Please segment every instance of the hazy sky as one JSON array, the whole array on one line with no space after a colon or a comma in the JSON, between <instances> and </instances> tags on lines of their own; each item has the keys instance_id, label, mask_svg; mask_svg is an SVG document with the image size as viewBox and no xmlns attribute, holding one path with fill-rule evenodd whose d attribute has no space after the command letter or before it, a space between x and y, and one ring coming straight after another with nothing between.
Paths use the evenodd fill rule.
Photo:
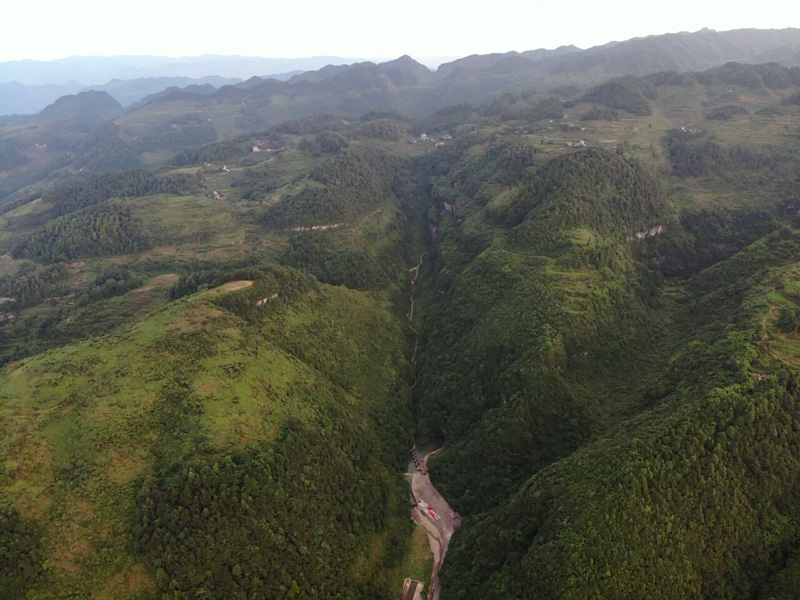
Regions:
<instances>
[{"instance_id":1,"label":"hazy sky","mask_svg":"<svg viewBox=\"0 0 800 600\"><path fill-rule=\"evenodd\" d=\"M144 54L174 56L206 54L235 54L272 57L295 57L321 55L390 59L405 53L420 58L554 47L572 43L584 48L612 41L653 34L709 28L723 30L746 27L779 28L800 26L800 8L796 1L764 0L739 4L741 0L675 0L660 4L637 0L573 0L569 2L550 0L344 0L336 1L280 0L203 2L180 0L134 0L129 2L42 0L37 2L13 0L3 7L4 32L0 44L0 61L26 59L48 60L74 55Z\"/></svg>"}]
</instances>

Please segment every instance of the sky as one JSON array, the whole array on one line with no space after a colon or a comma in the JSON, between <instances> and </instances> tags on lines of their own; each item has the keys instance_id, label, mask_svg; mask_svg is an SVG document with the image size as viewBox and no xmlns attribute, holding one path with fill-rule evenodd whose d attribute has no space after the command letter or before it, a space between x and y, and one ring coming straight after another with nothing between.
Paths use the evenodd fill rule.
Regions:
<instances>
[{"instance_id":1,"label":"sky","mask_svg":"<svg viewBox=\"0 0 800 600\"><path fill-rule=\"evenodd\" d=\"M452 57L574 44L582 48L647 35L712 28L720 31L739 28L779 28L800 26L800 7L795 0L766 0L744 3L739 0L674 0L659 4L636 0L570 0L398 0L391 2L376 0L279 0L206 2L179 0L135 0L127 3L104 0L42 0L35 2L10 1L3 8L4 31L0 45L0 61L28 59L49 60L71 56L149 55L182 56L217 54L291 58L323 55L387 60L407 53L415 58Z\"/></svg>"}]
</instances>

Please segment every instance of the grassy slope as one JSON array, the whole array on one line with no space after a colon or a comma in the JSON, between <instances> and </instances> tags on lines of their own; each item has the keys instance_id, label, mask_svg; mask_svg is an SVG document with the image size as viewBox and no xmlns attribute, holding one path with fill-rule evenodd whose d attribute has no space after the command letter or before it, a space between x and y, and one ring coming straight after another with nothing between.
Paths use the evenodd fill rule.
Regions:
<instances>
[{"instance_id":1,"label":"grassy slope","mask_svg":"<svg viewBox=\"0 0 800 600\"><path fill-rule=\"evenodd\" d=\"M313 328L335 314L334 322L362 322L363 316L339 306L350 303L372 315L378 297L340 291L320 305L290 314L269 336L291 330L299 342L282 347L266 343L255 358L241 348L254 340L253 326L218 309L208 297L171 306L112 337L54 351L6 368L10 375L2 384L11 435L3 448L7 462L4 486L25 517L46 524L48 589L93 590L109 598L152 586L152 575L136 562L124 545L133 481L163 456L194 456L195 443L169 444L147 410L155 389L187 364L185 355L171 363L152 351L153 345L178 336L172 324L188 322L187 336L194 335L192 322L208 325L211 347L238 358L231 362L204 358L191 374L192 391L203 411L190 428L214 449L241 448L274 435L281 420L290 415L309 420L308 407L292 400L309 385L327 386L330 372L339 388L370 371L362 364L350 370L318 351L333 344L350 348L341 358L364 357L340 331L319 326L319 337L308 337ZM242 199L234 176L219 172L222 163L204 169L208 187L225 193L222 201L201 197L154 196L130 202L157 240L153 250L135 255L89 260L85 266L70 267L77 290L107 265L130 264L151 279L185 271L197 259L212 265L221 259L257 256L259 261L272 261L288 242L287 232L265 232L251 218L250 211L317 183L307 179L308 168L325 160L294 149L261 160L279 175L277 191L263 201ZM585 131L560 132L558 121L532 133L514 133L520 122L488 123L480 133L486 137L467 152L477 156L490 147L489 135L535 144L542 159L571 152L563 143L580 139L611 150L627 140L630 154L655 169L669 170L659 141L665 130L680 125L709 127L721 145L747 144L752 147L797 147L796 114L774 117L751 116L732 122L706 121L704 104L728 89L662 86L652 115L643 118L623 114L621 122L583 123ZM642 339L598 335L588 344L574 342L566 361L574 397L594 399L589 411L602 430L641 408L641 387L624 376L634 363L642 373L657 368L668 346L659 344L659 322L638 332L648 340L645 352L640 352ZM569 265L566 253L546 256L542 274L563 303L566 317L591 328L596 313L609 306L607 296L621 281L596 269ZM750 185L748 181L665 176L671 187L670 202L677 209L758 206L772 209L786 191L781 180ZM167 303L166 289L155 282L151 290L131 292L89 307L70 317L88 332L105 331L122 322L133 322ZM397 242L383 232L396 216L386 208L335 234L376 258ZM28 231L14 227L6 217L23 217L44 209L38 200L0 217L0 245ZM500 339L517 313L497 309L474 336ZM505 265L524 278L532 266L530 253L499 243L495 254L512 251ZM566 231L567 249L605 241L589 226ZM264 401L268 394L254 374L268 364L281 398L275 405ZM777 93L755 96L741 89L741 103L752 111L779 101ZM429 151L417 145L372 141L368 143L402 156ZM490 224L468 217L461 226L475 240L486 236ZM512 189L508 182L485 182L480 190L494 201ZM377 551L359 561L359 572L368 573L381 554ZM0 259L2 272L13 272L26 262ZM775 332L770 343L785 355L795 351L779 346L788 342ZM569 122L591 106L581 104L567 110ZM49 302L25 310L43 315L54 309ZM464 265L456 259L443 265L458 274ZM159 371L154 382L129 374ZM241 168L243 157L224 162L232 169ZM97 355L108 356L107 362L91 366ZM380 385L361 397L382 394ZM418 307L423 316L435 300ZM119 435L124 453L114 453ZM298 389L285 382L299 376ZM456 252L443 243L441 252ZM65 535L56 535L62 523Z\"/></svg>"},{"instance_id":2,"label":"grassy slope","mask_svg":"<svg viewBox=\"0 0 800 600\"><path fill-rule=\"evenodd\" d=\"M134 497L141 478L152 471L156 462L184 461L192 457L214 455L270 442L281 424L291 417L313 426L334 388L346 403L338 408L360 421L394 404L402 412L402 399L391 400L402 360L402 337L396 322L380 303L343 288L315 287L300 294L281 289L276 282L259 282L252 288L236 291L216 290L181 301L114 335L52 351L6 368L2 381L2 445L4 494L23 515L41 525L47 561L33 597L50 597L50 593L90 595L117 581L118 599L127 585L132 592L154 585L127 547ZM274 291L282 295L261 310L267 315L253 324L215 304L222 294L239 296L254 303L256 292ZM183 424L172 422L160 396L164 389L180 379L190 390L195 409Z\"/></svg>"},{"instance_id":3,"label":"grassy slope","mask_svg":"<svg viewBox=\"0 0 800 600\"><path fill-rule=\"evenodd\" d=\"M241 199L236 179L211 167L206 175L208 187L226 195L224 201L198 196L158 195L124 201L141 220L152 241L151 249L131 255L92 258L69 265L67 286L78 293L105 269L121 266L143 276L143 285L124 294L77 307L69 295L21 310L19 320L54 317L64 344L70 331L80 338L113 331L110 336L63 347L6 367L2 391L3 422L9 424L3 447L5 495L26 522L42 528L43 572L34 585L35 598L68 593L118 598L155 590L154 572L130 553L130 535L134 496L143 477L172 462L230 453L270 443L286 420L295 419L327 429L325 413L333 406L350 414L357 423L382 432L382 446L394 474L400 470L393 457L410 443L408 415L394 389L403 389L405 336L385 299L395 292L363 294L340 287L317 287L309 299L292 299L292 308L275 308L288 302L282 296L263 308L276 319L259 320L247 309L238 317L216 306L222 297L216 290L169 305L169 287L182 272L249 257L261 265L273 263L287 242L288 232L267 232L251 219L260 202ZM431 550L414 541L406 518L395 515L363 546L353 567L353 581L371 581L379 589L394 589L408 572L420 576ZM387 204L337 233L343 242L395 267L402 240L398 238L396 210ZM301 151L264 158L288 189L318 184L307 179L308 168L319 162ZM168 422L179 415L163 411L161 394L177 382L189 388L194 408L182 431ZM259 281L254 288L229 292L227 299L245 295L247 300L232 303L236 312L255 302L252 293L271 294ZM30 262L5 258L2 269L9 274ZM9 213L13 218L45 208L34 202ZM391 548L407 556L405 566L383 556Z\"/></svg>"}]
</instances>

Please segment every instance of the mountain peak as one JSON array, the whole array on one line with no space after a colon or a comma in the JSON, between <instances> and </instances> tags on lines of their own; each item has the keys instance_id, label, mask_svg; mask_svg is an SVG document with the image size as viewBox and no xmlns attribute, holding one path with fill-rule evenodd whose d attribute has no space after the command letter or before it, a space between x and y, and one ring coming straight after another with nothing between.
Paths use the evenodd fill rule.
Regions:
<instances>
[{"instance_id":1,"label":"mountain peak","mask_svg":"<svg viewBox=\"0 0 800 600\"><path fill-rule=\"evenodd\" d=\"M114 117L122 108L121 104L105 91L90 90L71 95L62 96L42 110L38 116L38 120L45 121L52 121L66 119L82 121L100 121Z\"/></svg>"},{"instance_id":2,"label":"mountain peak","mask_svg":"<svg viewBox=\"0 0 800 600\"><path fill-rule=\"evenodd\" d=\"M426 72L430 72L430 70L407 54L404 54L396 59L379 64L380 67L399 67L407 69L413 69L417 70L422 69Z\"/></svg>"}]
</instances>

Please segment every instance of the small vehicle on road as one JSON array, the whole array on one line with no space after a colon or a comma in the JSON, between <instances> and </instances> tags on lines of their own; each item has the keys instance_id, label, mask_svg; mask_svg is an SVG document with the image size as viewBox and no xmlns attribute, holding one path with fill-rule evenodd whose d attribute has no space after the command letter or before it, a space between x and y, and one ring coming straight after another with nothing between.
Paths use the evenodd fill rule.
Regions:
<instances>
[{"instance_id":1,"label":"small vehicle on road","mask_svg":"<svg viewBox=\"0 0 800 600\"><path fill-rule=\"evenodd\" d=\"M440 520L440 518L431 507L424 502L420 501L418 504L418 506L422 512L426 514L431 520L435 522Z\"/></svg>"}]
</instances>

